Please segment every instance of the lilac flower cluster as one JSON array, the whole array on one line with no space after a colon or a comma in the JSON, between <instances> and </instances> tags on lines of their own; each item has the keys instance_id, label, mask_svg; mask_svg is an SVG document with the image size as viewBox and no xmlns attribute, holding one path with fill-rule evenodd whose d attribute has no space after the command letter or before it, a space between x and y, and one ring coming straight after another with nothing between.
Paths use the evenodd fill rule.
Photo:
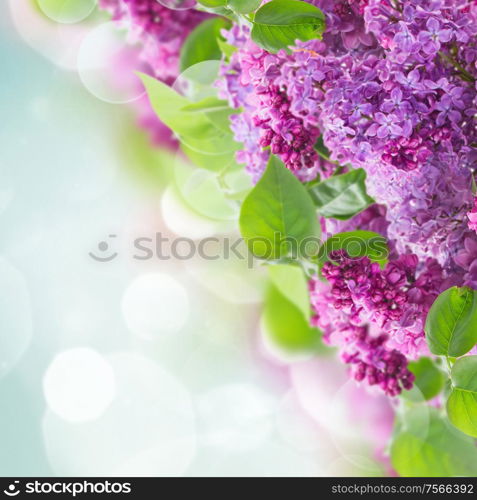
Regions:
<instances>
[{"instance_id":1,"label":"lilac flower cluster","mask_svg":"<svg viewBox=\"0 0 477 500\"><path fill-rule=\"evenodd\" d=\"M414 378L413 374L408 370L406 357L399 351L387 345L389 336L372 324L354 324L347 313L341 308L335 306L335 296L331 293L329 285L317 279L312 279L310 283L310 292L312 304L316 313L311 323L323 330L323 339L331 345L339 345L341 358L350 368L352 377L359 382L364 381L371 386L377 386L387 394L393 396L400 394L403 389L411 389Z\"/></svg>"},{"instance_id":2,"label":"lilac flower cluster","mask_svg":"<svg viewBox=\"0 0 477 500\"><path fill-rule=\"evenodd\" d=\"M142 57L149 65L153 75L165 82L177 79L179 69L179 56L181 47L190 32L202 21L207 18L207 14L192 9L182 10L173 10L166 7L157 0L100 0L100 7L112 12L113 20L125 26L128 30L131 41L140 43L142 47Z\"/></svg>"},{"instance_id":3,"label":"lilac flower cluster","mask_svg":"<svg viewBox=\"0 0 477 500\"><path fill-rule=\"evenodd\" d=\"M241 48L231 56L230 61L222 66L221 78L218 82L220 96L228 101L232 107L245 109L241 114L232 116L232 127L236 140L244 144L244 149L237 154L237 162L245 164L255 181L259 178L265 168L270 152L279 156L289 168L303 181L314 179L319 171L326 175L330 170L329 164L318 156L314 148L320 133L316 123L308 123L294 112L295 103L290 100L287 86L284 81L283 68L292 59L284 50L276 54L270 54L257 46L250 40L249 28L242 26L235 26L229 31L223 33L229 43Z\"/></svg>"},{"instance_id":4,"label":"lilac flower cluster","mask_svg":"<svg viewBox=\"0 0 477 500\"><path fill-rule=\"evenodd\" d=\"M412 170L425 163L427 159L445 153L460 152L460 164L466 166L473 155L476 131L473 119L475 112L475 67L470 64L475 56L475 44L473 35L477 21L463 7L469 3L449 0L437 1L409 0L396 4L388 0L371 0L364 10L365 30L376 39L376 48L362 52L359 56L349 53L340 58L341 73L333 82L323 101L321 118L327 144L333 151L334 158L342 162L357 165L371 161L378 164L389 164L404 170Z\"/></svg>"},{"instance_id":5,"label":"lilac flower cluster","mask_svg":"<svg viewBox=\"0 0 477 500\"><path fill-rule=\"evenodd\" d=\"M310 284L315 325L323 329L326 342L340 346L342 358L350 366L353 377L395 395L411 386L414 379L407 368L407 361L427 352L423 332L425 318L432 302L441 291L453 285L477 287L477 205L473 192L477 152L477 6L474 0L304 0L319 7L326 16L326 30L321 40L297 41L294 47L271 54L254 44L247 21L222 31L227 43L237 48L223 61L217 85L220 95L237 111L229 120L236 140L244 145L236 156L256 182L262 174L271 153L279 156L290 170L303 182L332 175L338 166L346 169L361 167L366 171L367 191L378 203L348 221L321 220L324 235L364 228L387 237L392 256L384 270L367 258L351 259L341 251L321 271L327 283L314 278ZM151 73L169 84L177 77L179 48L187 35L207 14L191 10L183 11L169 10L155 0L100 0L118 21L129 26L132 40L142 42L142 58L149 64ZM316 147L319 137L331 154L328 159Z\"/></svg>"},{"instance_id":6,"label":"lilac flower cluster","mask_svg":"<svg viewBox=\"0 0 477 500\"><path fill-rule=\"evenodd\" d=\"M427 352L423 328L423 319L440 290L442 282L442 270L436 262L429 260L417 274L418 258L413 255L406 255L392 261L382 270L377 263L371 263L367 257L351 258L342 250L330 254L331 261L324 265L322 273L328 284L316 278L310 281L311 302L315 313L312 323L323 330L324 339L328 344L340 346L342 360L351 366L352 376L359 381L366 380L369 385L378 385L389 395L396 395L412 386L413 377L407 368L408 357L414 359Z\"/></svg>"}]
</instances>

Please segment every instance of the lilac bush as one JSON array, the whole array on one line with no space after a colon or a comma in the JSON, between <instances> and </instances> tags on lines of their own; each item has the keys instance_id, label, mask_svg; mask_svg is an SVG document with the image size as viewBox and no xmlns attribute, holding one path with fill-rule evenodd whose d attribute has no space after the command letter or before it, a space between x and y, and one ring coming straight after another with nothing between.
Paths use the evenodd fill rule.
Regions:
<instances>
[{"instance_id":1,"label":"lilac bush","mask_svg":"<svg viewBox=\"0 0 477 500\"><path fill-rule=\"evenodd\" d=\"M476 152L476 51L477 7L466 0L415 0L311 1L325 13L327 28L321 40L298 41L292 50L269 54L250 39L248 27L237 25L223 36L238 49L223 66L219 86L221 95L235 108L242 108L244 112L232 117L232 129L244 147L236 156L257 181L265 167L268 154L277 154L302 182L331 175L337 164L366 170L368 192L385 209L387 224L385 235L394 247L394 259L387 275L368 262L355 262L350 269L342 262L336 267L325 266L323 273L331 285L330 302L354 324L375 326L387 336L379 345L387 345L412 358L427 351L424 339L424 324L429 307L440 291L453 285L477 286L477 241L474 229L476 219L471 184ZM323 329L321 304L326 303L316 296L327 291L312 285L312 296L317 322ZM412 284L397 272L404 262L413 262ZM329 161L320 157L314 147L320 135L330 154ZM347 343L351 337L344 335L342 342Z\"/></svg>"},{"instance_id":2,"label":"lilac bush","mask_svg":"<svg viewBox=\"0 0 477 500\"><path fill-rule=\"evenodd\" d=\"M144 57L156 77L167 83L176 74L180 51L192 51L195 59L208 56L183 42L192 28L212 14L228 18L230 27L202 39L205 48L217 43L223 52L215 86L218 96L193 104L194 114L184 114L184 105L176 110L188 126L162 110L160 99L172 95L164 87L144 78L156 111L183 140L192 129L195 134L183 143L205 143L191 156L201 167L213 170L209 146L220 138L220 155L231 152L250 175L255 186L242 203L239 227L253 254L252 239L272 240L271 234L299 240L321 236L323 241L317 254L301 256L293 264L305 271L312 312L311 323L326 344L337 348L353 379L396 400L416 387L432 405L441 408L446 397L449 422L469 436L477 437L477 403L465 402L458 391L476 392L470 376L477 368L477 274L477 209L475 173L477 154L477 4L471 0L268 0L260 2L198 1L198 10L169 11L154 0L103 1L117 20L128 20L132 38L142 40ZM272 241L272 252L263 258L282 265L297 257ZM348 237L365 243L354 255L344 243ZM386 242L387 256L378 255L369 242ZM396 457L396 470L416 472ZM475 463L475 448L470 441L465 443ZM448 391L444 393L444 370L449 378ZM434 426L445 425L436 413ZM424 465L422 475L435 472ZM452 473L460 476L462 467Z\"/></svg>"}]
</instances>

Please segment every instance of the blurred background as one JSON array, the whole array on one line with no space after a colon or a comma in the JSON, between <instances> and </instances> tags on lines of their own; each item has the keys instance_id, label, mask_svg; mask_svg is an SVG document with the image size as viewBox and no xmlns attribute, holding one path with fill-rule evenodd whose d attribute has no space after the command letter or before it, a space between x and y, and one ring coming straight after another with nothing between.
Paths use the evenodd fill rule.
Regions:
<instances>
[{"instance_id":1,"label":"blurred background","mask_svg":"<svg viewBox=\"0 0 477 500\"><path fill-rule=\"evenodd\" d=\"M0 401L0 474L4 476L107 476L114 475L261 476L380 475L388 473L380 446L391 433L392 411L382 399L369 397L348 381L341 365L329 356L315 356L320 349L302 349L293 340L272 338L263 323L262 300L269 287L265 270L238 259L134 259L131 248L136 237L185 237L196 241L213 236L236 238L238 205L223 197L216 181L186 162L173 148L152 146L151 137L139 127L131 104L145 98L129 63L121 64L126 35L113 30L107 15L97 11L96 1L6 0L6 15L0 16L1 108L0 149ZM267 311L291 332L304 327L281 309L283 297L275 296L276 309ZM248 189L249 180L238 173L229 181L237 191Z\"/></svg>"}]
</instances>

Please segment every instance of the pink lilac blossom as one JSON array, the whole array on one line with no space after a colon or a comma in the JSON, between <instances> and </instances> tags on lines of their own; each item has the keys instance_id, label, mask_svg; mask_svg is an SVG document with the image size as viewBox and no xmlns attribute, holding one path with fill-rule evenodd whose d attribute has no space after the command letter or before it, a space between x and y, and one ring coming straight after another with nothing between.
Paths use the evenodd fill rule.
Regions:
<instances>
[{"instance_id":1,"label":"pink lilac blossom","mask_svg":"<svg viewBox=\"0 0 477 500\"><path fill-rule=\"evenodd\" d=\"M322 232L322 238L327 239L335 234L343 232L348 232L360 229L374 232L387 238L389 223L386 218L386 207L383 205L374 204L363 211L351 218L346 220L341 220L330 218L321 218Z\"/></svg>"},{"instance_id":2,"label":"pink lilac blossom","mask_svg":"<svg viewBox=\"0 0 477 500\"><path fill-rule=\"evenodd\" d=\"M322 269L323 276L331 283L335 307L344 309L349 315L352 322L358 324L365 322L373 323L389 334L391 343L399 347L401 352L414 358L418 356L425 347L423 320L430 306L438 294L442 278L442 271L439 265L430 259L424 265L424 270L417 276L418 258L412 254L404 255L388 263L385 269L381 270L378 263L370 263L369 258L351 259L344 253L338 253L332 256L335 263L328 262Z\"/></svg>"},{"instance_id":3,"label":"pink lilac blossom","mask_svg":"<svg viewBox=\"0 0 477 500\"><path fill-rule=\"evenodd\" d=\"M477 232L477 198L474 199L474 204L471 210L467 213L468 221L468 226L472 231Z\"/></svg>"},{"instance_id":4,"label":"pink lilac blossom","mask_svg":"<svg viewBox=\"0 0 477 500\"><path fill-rule=\"evenodd\" d=\"M100 7L111 12L114 20L128 28L131 41L142 45L142 57L149 65L154 76L164 81L175 80L179 72L179 56L181 47L190 32L201 22L210 15L192 9L182 10L175 10L167 8L156 0L100 0Z\"/></svg>"}]
</instances>

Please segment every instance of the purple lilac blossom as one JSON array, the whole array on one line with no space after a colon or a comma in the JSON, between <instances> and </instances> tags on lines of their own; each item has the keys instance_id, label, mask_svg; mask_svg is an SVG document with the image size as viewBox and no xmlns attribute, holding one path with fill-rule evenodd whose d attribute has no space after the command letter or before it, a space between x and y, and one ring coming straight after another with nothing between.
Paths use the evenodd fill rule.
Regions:
<instances>
[{"instance_id":1,"label":"purple lilac blossom","mask_svg":"<svg viewBox=\"0 0 477 500\"><path fill-rule=\"evenodd\" d=\"M322 329L324 341L331 345L339 346L341 359L350 366L351 376L359 382L364 381L371 386L377 385L387 394L391 396L398 395L403 389L410 389L414 378L407 368L408 363L406 357L395 349L387 348L386 343L388 337L378 329L377 333L373 332L372 324L355 324L351 322L350 317L341 307L335 307L333 295L328 284L314 278L310 283L311 302L315 313L312 324Z\"/></svg>"},{"instance_id":2,"label":"purple lilac blossom","mask_svg":"<svg viewBox=\"0 0 477 500\"><path fill-rule=\"evenodd\" d=\"M325 161L320 158L313 148L320 134L316 125L311 124L305 125L303 119L295 114L287 94L287 87L283 83L281 69L290 56L284 51L272 55L257 46L249 39L250 33L247 27L234 26L229 32L223 33L229 43L241 48L231 56L230 62L222 65L221 78L218 82L219 94L222 98L226 99L233 108L243 108L244 112L231 118L236 140L244 143L244 147L237 155L237 162L246 164L246 168L256 182L261 175L266 165L270 152L279 156L290 169L303 181L314 179L319 170L326 171Z\"/></svg>"},{"instance_id":3,"label":"purple lilac blossom","mask_svg":"<svg viewBox=\"0 0 477 500\"><path fill-rule=\"evenodd\" d=\"M321 41L298 42L290 54L269 55L254 45L242 28L234 27L228 40L239 48L228 65L223 66L222 93L237 107L242 105L251 124L257 115L265 121L259 125L272 124L271 130L262 131L267 143L278 135L278 141L285 139L292 125L282 110L293 115L297 129L313 138L321 134L333 160L338 164L364 168L367 172L367 185L370 195L386 207L389 224L388 235L399 253L413 252L421 259L434 258L443 266L449 283L472 285L477 280L476 267L468 264L469 259L477 260L477 253L468 256L469 243L465 248L466 258L462 258L465 242L477 238L467 227L467 215L473 208L472 175L477 158L477 94L476 89L477 67L477 6L467 0L405 0L397 3L388 0L347 1L321 0L312 2L324 11L328 27ZM241 159L254 158L249 167L256 179L263 170L265 155L255 141L250 151L246 143ZM280 98L261 101L260 93L264 89L279 89ZM314 156L304 146L301 164ZM295 164L286 162L288 167L295 171ZM314 165L311 172L320 171L320 166Z\"/></svg>"},{"instance_id":4,"label":"purple lilac blossom","mask_svg":"<svg viewBox=\"0 0 477 500\"><path fill-rule=\"evenodd\" d=\"M223 93L235 107L243 106L248 123L253 124L258 114L260 125L272 127L262 132L266 144L278 135L277 141L285 140L292 124L312 138L321 133L335 163L366 168L368 175L367 184L369 192L380 203L386 205L390 236L401 253L412 252L419 256L436 258L450 274L455 272L455 253L466 237L463 221L472 207L471 172L476 160L476 77L477 44L473 35L477 28L476 7L465 0L407 0L399 3L399 10L390 0L373 0L358 2L324 0L311 2L323 9L328 24L322 41L298 42L291 54L268 55L249 40L247 31L236 26L230 33L229 42L239 47L229 64L224 66L221 86ZM248 166L256 180L263 169L266 156L257 143L250 140L239 160L255 159ZM271 87L281 90L280 99L261 101L260 92ZM344 33L361 32L361 26L368 38L356 36L351 49L343 38ZM300 163L305 164L307 159L319 160L304 146ZM281 113L282 108L298 120L292 123ZM294 171L295 164L286 163ZM316 165L311 171L320 171Z\"/></svg>"},{"instance_id":5,"label":"purple lilac blossom","mask_svg":"<svg viewBox=\"0 0 477 500\"><path fill-rule=\"evenodd\" d=\"M322 220L325 234L367 227L388 237L392 251L390 261L383 270L366 259L350 259L344 254L335 255L335 264L327 264L322 271L329 283L311 280L311 299L316 314L313 323L324 330L327 342L341 345L343 360L350 365L354 378L379 386L390 396L410 387L414 379L407 369L407 360L426 352L423 325L428 309L439 292L451 285L467 285L477 288L477 210L472 193L472 176L475 169L477 140L477 41L477 6L468 0L308 0L323 10L328 25L322 40L296 43L290 52L267 53L251 41L248 27L235 25L223 35L237 50L222 65L218 86L220 93L238 113L231 117L231 129L243 148L236 156L257 182L271 153L278 155L295 175L303 182L332 174L336 164L366 169L368 191L379 203L349 221ZM150 63L152 73L166 81L177 74L178 48L183 41L185 20L174 22L191 12L169 11L155 1L105 0L116 19L125 19L133 26L132 38L143 42L143 57ZM332 163L322 159L313 148L320 135L331 154Z\"/></svg>"},{"instance_id":6,"label":"purple lilac blossom","mask_svg":"<svg viewBox=\"0 0 477 500\"><path fill-rule=\"evenodd\" d=\"M349 258L345 251L341 250L330 254L332 261L325 264L322 271L327 283L315 278L310 281L311 302L315 314L311 323L323 330L323 340L332 345L339 345L343 362L350 365L352 376L358 381L366 381L370 386L377 385L388 395L393 396L412 386L413 378L407 368L408 358L414 359L428 352L424 337L423 319L440 290L442 279L442 270L436 262L429 259L418 274L417 269L419 264L416 256L409 254L390 262L382 271L377 263L371 263L367 257Z\"/></svg>"}]
</instances>

